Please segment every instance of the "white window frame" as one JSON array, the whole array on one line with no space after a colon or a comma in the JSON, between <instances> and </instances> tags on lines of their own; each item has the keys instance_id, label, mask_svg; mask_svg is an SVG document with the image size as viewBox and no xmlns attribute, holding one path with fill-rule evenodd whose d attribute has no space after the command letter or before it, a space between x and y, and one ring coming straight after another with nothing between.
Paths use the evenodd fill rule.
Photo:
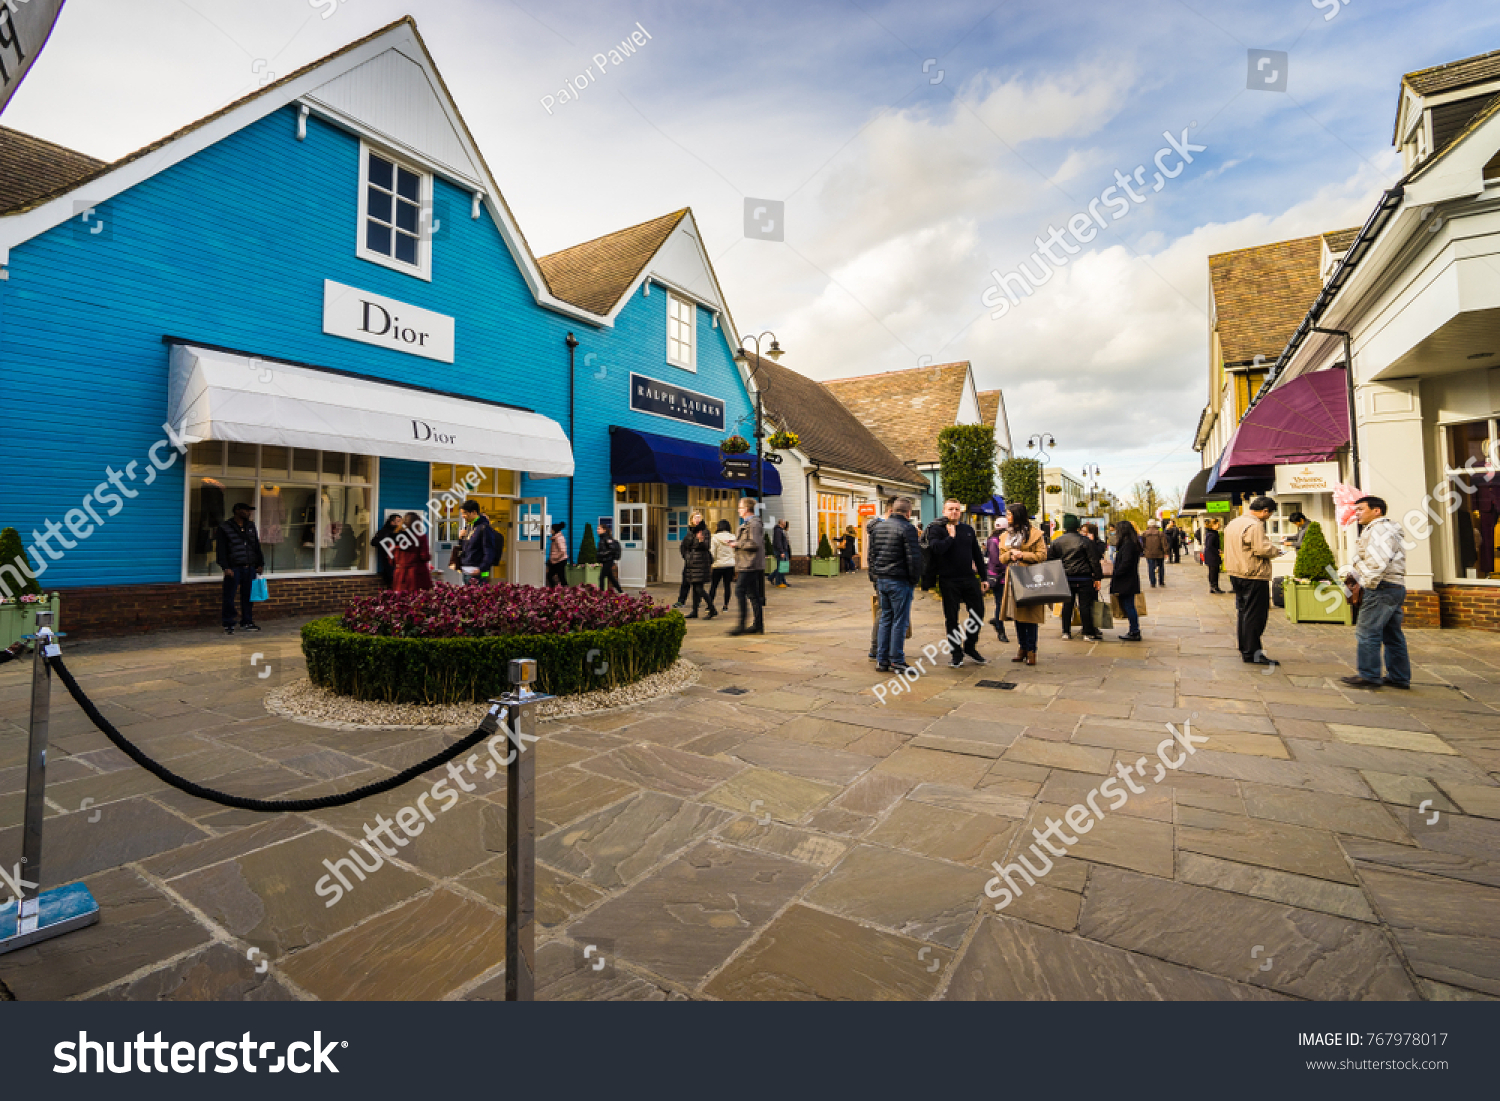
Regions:
<instances>
[{"instance_id":1,"label":"white window frame","mask_svg":"<svg viewBox=\"0 0 1500 1101\"><path fill-rule=\"evenodd\" d=\"M356 253L358 258L431 282L431 217L434 182L433 174L418 165L362 140L360 146L358 201L358 218L356 230ZM371 153L419 177L420 182L418 220L417 265L410 265L394 257L369 249L365 243L368 217L369 157Z\"/></svg>"},{"instance_id":2,"label":"white window frame","mask_svg":"<svg viewBox=\"0 0 1500 1101\"><path fill-rule=\"evenodd\" d=\"M696 331L698 306L694 300L668 290L666 295L667 305L667 336L666 359L668 364L696 373L696 354L697 344ZM683 320L675 315L677 309L685 309L688 313L687 337L686 342L674 333L674 327L683 324ZM674 354L674 349L687 344L687 355Z\"/></svg>"}]
</instances>

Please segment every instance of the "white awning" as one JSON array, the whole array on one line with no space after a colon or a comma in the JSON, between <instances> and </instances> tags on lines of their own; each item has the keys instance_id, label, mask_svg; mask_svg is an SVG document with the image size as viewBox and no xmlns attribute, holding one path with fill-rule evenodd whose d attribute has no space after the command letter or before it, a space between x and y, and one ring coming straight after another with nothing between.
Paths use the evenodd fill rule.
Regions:
<instances>
[{"instance_id":1,"label":"white awning","mask_svg":"<svg viewBox=\"0 0 1500 1101\"><path fill-rule=\"evenodd\" d=\"M170 349L169 420L185 441L219 440L343 452L432 462L463 463L521 471L540 477L570 477L575 467L569 441L558 422L532 412L327 371L178 343Z\"/></svg>"}]
</instances>

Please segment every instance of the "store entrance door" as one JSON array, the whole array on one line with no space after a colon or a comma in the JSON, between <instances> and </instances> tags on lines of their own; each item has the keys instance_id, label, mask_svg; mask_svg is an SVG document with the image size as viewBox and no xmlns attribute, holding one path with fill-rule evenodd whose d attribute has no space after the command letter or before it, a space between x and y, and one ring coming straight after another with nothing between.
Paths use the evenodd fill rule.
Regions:
<instances>
[{"instance_id":1,"label":"store entrance door","mask_svg":"<svg viewBox=\"0 0 1500 1101\"><path fill-rule=\"evenodd\" d=\"M631 504L617 503L615 507L615 528L621 547L621 557L618 567L621 587L628 590L644 588L647 580L647 545L646 536L647 506L642 504Z\"/></svg>"},{"instance_id":2,"label":"store entrance door","mask_svg":"<svg viewBox=\"0 0 1500 1101\"><path fill-rule=\"evenodd\" d=\"M546 498L524 498L515 502L512 542L514 549L514 583L541 587L545 581L545 541Z\"/></svg>"}]
</instances>

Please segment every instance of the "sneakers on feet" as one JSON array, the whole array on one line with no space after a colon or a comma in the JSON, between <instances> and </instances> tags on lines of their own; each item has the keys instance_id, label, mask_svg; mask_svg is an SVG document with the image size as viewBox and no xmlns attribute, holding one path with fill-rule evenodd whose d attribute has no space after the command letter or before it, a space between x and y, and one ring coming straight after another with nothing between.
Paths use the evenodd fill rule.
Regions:
<instances>
[{"instance_id":1,"label":"sneakers on feet","mask_svg":"<svg viewBox=\"0 0 1500 1101\"><path fill-rule=\"evenodd\" d=\"M241 624L239 629L245 631L260 631L261 629L259 626L253 623L246 624Z\"/></svg>"}]
</instances>

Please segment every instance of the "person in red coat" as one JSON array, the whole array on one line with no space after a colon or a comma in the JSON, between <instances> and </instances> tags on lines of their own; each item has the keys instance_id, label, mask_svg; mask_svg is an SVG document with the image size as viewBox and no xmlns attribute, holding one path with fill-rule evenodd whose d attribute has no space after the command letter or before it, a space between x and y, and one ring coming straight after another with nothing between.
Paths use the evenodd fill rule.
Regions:
<instances>
[{"instance_id":1,"label":"person in red coat","mask_svg":"<svg viewBox=\"0 0 1500 1101\"><path fill-rule=\"evenodd\" d=\"M397 537L394 555L394 590L406 592L432 589L430 546L420 514L408 511L405 515L401 531Z\"/></svg>"}]
</instances>

